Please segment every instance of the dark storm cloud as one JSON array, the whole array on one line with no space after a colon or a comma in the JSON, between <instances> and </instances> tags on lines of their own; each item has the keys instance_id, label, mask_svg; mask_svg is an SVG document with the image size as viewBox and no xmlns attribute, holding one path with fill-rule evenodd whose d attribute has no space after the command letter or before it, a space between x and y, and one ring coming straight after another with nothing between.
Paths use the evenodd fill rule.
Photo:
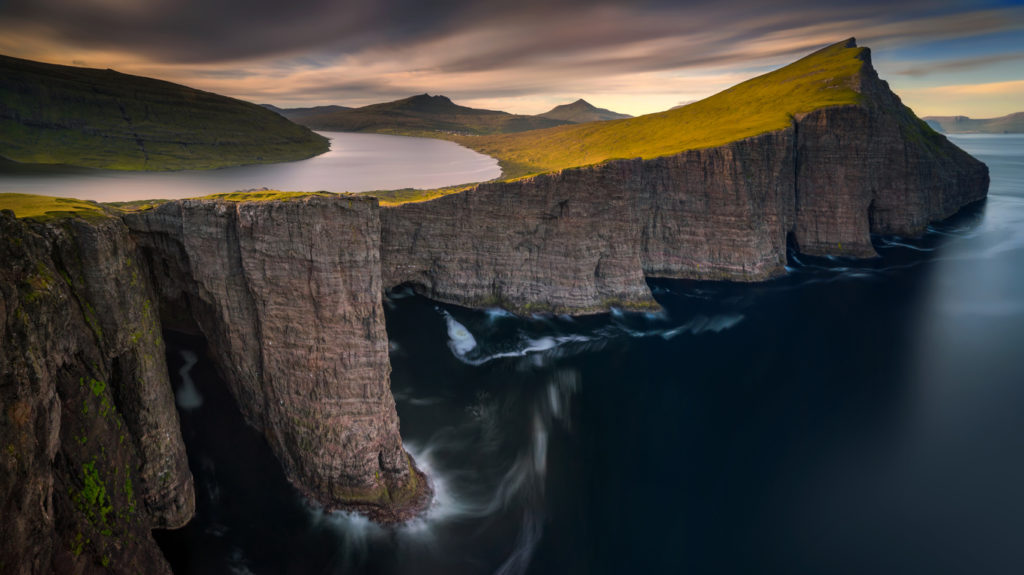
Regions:
<instances>
[{"instance_id":1,"label":"dark storm cloud","mask_svg":"<svg viewBox=\"0 0 1024 575\"><path fill-rule=\"evenodd\" d=\"M467 104L538 111L553 101L589 94L633 114L668 108L676 101L704 96L850 35L878 50L949 38L964 38L1024 28L1024 10L1017 8L988 9L971 0L869 0L835 3L818 0L786 0L769 4L758 0L664 0L525 0L497 3L484 0L417 1L413 0L249 0L0 0L0 53L57 63L77 63L161 78L249 100L295 107L334 103L361 105L425 92L444 93ZM905 79L945 66L952 70L961 54L932 54L932 62L900 61Z\"/></svg>"},{"instance_id":2,"label":"dark storm cloud","mask_svg":"<svg viewBox=\"0 0 1024 575\"><path fill-rule=\"evenodd\" d=\"M1012 52L1010 53L989 55L985 56L952 60L940 62L923 63L919 65L897 71L897 74L909 76L925 76L942 72L968 70L999 63L1020 60L1024 60L1024 52Z\"/></svg>"},{"instance_id":3,"label":"dark storm cloud","mask_svg":"<svg viewBox=\"0 0 1024 575\"><path fill-rule=\"evenodd\" d=\"M81 47L114 50L132 50L160 61L199 63L266 57L313 51L341 54L382 47L392 48L442 37L450 34L515 24L520 41L514 50L489 51L487 46L481 46L481 56L447 64L454 69L477 69L491 65L493 60L517 57L526 61L540 54L556 54L708 30L710 26L726 32L740 20L760 23L745 30L750 34L781 30L822 14L822 3L799 0L774 4L769 11L761 1L719 2L692 2L683 6L676 2L596 2L581 0L550 2L527 0L499 4L477 0L452 0L437 2L390 0L343 2L324 0L250 0L246 2L218 0L13 0L0 4L0 19L11 25L36 26ZM857 17L882 11L890 17L902 12L934 11L936 2L895 3L870 1L824 10L834 16Z\"/></svg>"}]
</instances>

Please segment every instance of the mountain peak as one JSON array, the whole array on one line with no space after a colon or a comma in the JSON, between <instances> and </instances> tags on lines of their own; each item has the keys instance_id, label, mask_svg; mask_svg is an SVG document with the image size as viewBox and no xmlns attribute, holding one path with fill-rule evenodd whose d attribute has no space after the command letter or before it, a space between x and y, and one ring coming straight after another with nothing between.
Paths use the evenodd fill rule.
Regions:
<instances>
[{"instance_id":1,"label":"mountain peak","mask_svg":"<svg viewBox=\"0 0 1024 575\"><path fill-rule=\"evenodd\" d=\"M621 114L605 109L596 107L581 98L569 104L565 104L557 106L549 111L539 115L541 117L566 121L574 123L579 123L628 118L632 116Z\"/></svg>"}]
</instances>

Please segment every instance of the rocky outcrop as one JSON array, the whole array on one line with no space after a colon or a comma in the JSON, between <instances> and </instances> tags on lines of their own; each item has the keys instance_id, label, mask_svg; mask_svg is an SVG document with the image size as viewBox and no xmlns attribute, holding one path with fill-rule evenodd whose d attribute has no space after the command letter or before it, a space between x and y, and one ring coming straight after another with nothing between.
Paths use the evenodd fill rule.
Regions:
<instances>
[{"instance_id":1,"label":"rocky outcrop","mask_svg":"<svg viewBox=\"0 0 1024 575\"><path fill-rule=\"evenodd\" d=\"M118 218L67 219L45 224L16 220L10 212L0 212L0 358L0 487L3 523L0 539L0 571L6 573L77 572L99 571L160 573L170 571L150 534L150 529L179 527L189 520L194 510L194 494L164 357L164 350L148 270L123 224Z\"/></svg>"},{"instance_id":2,"label":"rocky outcrop","mask_svg":"<svg viewBox=\"0 0 1024 575\"><path fill-rule=\"evenodd\" d=\"M800 252L809 254L869 257L876 255L870 241L870 233L919 236L929 223L949 217L962 207L986 197L989 181L987 167L934 131L912 113L877 75L870 63L870 51L863 51L865 62L854 88L862 95L861 105L824 109L797 117L796 183L797 215L793 237Z\"/></svg>"},{"instance_id":3,"label":"rocky outcrop","mask_svg":"<svg viewBox=\"0 0 1024 575\"><path fill-rule=\"evenodd\" d=\"M369 198L313 196L289 201L245 202L184 200L125 217L148 258L169 325L194 324L208 339L212 353L248 421L263 432L291 480L314 498L332 507L355 507L382 521L402 520L421 509L429 494L427 485L402 446L394 404L389 387L390 366L381 300L380 231L377 202Z\"/></svg>"},{"instance_id":4,"label":"rocky outcrop","mask_svg":"<svg viewBox=\"0 0 1024 575\"><path fill-rule=\"evenodd\" d=\"M788 240L803 254L874 257L870 234L920 235L929 223L950 216L963 206L986 197L988 168L931 130L900 102L871 68L868 50L863 51L864 64L852 87L861 94L861 104L826 108L796 117L788 128L717 147L646 160L618 160L506 182L481 184L459 194L382 210L382 264L385 285L408 283L429 297L468 306L499 305L515 310L581 313L606 310L612 305L634 310L655 306L643 277L657 277L757 281L784 274Z\"/></svg>"}]
</instances>

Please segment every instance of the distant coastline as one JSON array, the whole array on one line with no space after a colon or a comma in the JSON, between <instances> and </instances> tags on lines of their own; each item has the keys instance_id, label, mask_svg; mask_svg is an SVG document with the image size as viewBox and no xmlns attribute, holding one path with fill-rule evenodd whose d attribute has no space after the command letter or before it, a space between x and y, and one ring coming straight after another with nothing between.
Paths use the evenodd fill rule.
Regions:
<instances>
[{"instance_id":1,"label":"distant coastline","mask_svg":"<svg viewBox=\"0 0 1024 575\"><path fill-rule=\"evenodd\" d=\"M923 118L933 129L941 133L956 134L982 133L987 134L1017 134L1024 133L1024 112L1018 112L999 117L984 119L976 119L965 116L929 116Z\"/></svg>"}]
</instances>

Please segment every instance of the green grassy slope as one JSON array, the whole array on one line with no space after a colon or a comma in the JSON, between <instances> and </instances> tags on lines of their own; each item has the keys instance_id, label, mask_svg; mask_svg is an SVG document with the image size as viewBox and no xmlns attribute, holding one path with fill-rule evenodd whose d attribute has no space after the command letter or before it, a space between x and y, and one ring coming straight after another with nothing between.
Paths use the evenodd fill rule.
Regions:
<instances>
[{"instance_id":1,"label":"green grassy slope","mask_svg":"<svg viewBox=\"0 0 1024 575\"><path fill-rule=\"evenodd\" d=\"M566 121L534 116L513 115L505 112L470 108L454 104L446 97L423 94L400 100L351 109L339 109L328 106L321 109L287 109L280 111L283 116L312 129L436 137L454 134L491 134L516 132L546 128L566 124Z\"/></svg>"},{"instance_id":2,"label":"green grassy slope","mask_svg":"<svg viewBox=\"0 0 1024 575\"><path fill-rule=\"evenodd\" d=\"M22 163L62 164L98 168L133 170L203 169L254 163L266 163L304 159L328 150L328 140L260 106L162 81L103 70L53 65L0 56L0 156Z\"/></svg>"},{"instance_id":3,"label":"green grassy slope","mask_svg":"<svg viewBox=\"0 0 1024 575\"><path fill-rule=\"evenodd\" d=\"M12 210L16 217L41 221L48 221L65 217L102 218L109 217L111 214L99 204L71 198L65 198L15 193L0 193L0 210Z\"/></svg>"},{"instance_id":4,"label":"green grassy slope","mask_svg":"<svg viewBox=\"0 0 1024 575\"><path fill-rule=\"evenodd\" d=\"M685 150L713 147L790 126L792 115L831 106L854 104L860 101L860 96L853 87L864 62L859 57L865 49L847 46L852 42L845 41L823 49L780 69L744 82L701 101L664 112L628 119L586 124L578 124L516 134L451 137L457 142L498 159L506 179L596 163L615 158L650 158L674 154Z\"/></svg>"},{"instance_id":5,"label":"green grassy slope","mask_svg":"<svg viewBox=\"0 0 1024 575\"><path fill-rule=\"evenodd\" d=\"M964 116L933 116L922 118L934 128L946 133L1024 133L1024 112L1019 112L1000 117L987 119L975 119Z\"/></svg>"}]
</instances>

